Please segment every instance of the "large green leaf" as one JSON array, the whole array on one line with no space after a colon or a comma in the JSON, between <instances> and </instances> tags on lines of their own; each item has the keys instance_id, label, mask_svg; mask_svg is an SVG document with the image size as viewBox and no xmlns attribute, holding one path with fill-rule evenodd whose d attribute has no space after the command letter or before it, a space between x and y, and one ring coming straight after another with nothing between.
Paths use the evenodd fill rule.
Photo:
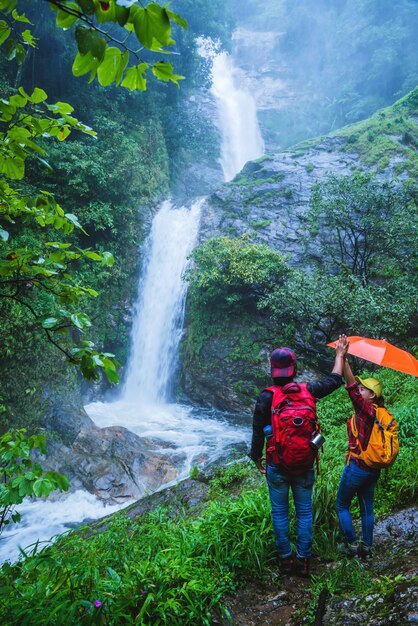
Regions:
<instances>
[{"instance_id":1,"label":"large green leaf","mask_svg":"<svg viewBox=\"0 0 418 626\"><path fill-rule=\"evenodd\" d=\"M144 77L144 75L149 66L145 63L141 64L128 69L124 78L121 84L122 86L127 88L131 91L135 90L146 91L146 80Z\"/></svg>"},{"instance_id":2,"label":"large green leaf","mask_svg":"<svg viewBox=\"0 0 418 626\"><path fill-rule=\"evenodd\" d=\"M103 86L108 86L114 82L118 73L119 64L121 59L121 53L119 49L114 47L110 47L106 49L105 55L103 60L100 64L97 71L98 79L99 83Z\"/></svg>"},{"instance_id":3,"label":"large green leaf","mask_svg":"<svg viewBox=\"0 0 418 626\"><path fill-rule=\"evenodd\" d=\"M115 81L116 85L120 85L123 75L123 74L129 61L129 53L130 52L126 51L121 55L118 68L115 77Z\"/></svg>"},{"instance_id":4,"label":"large green leaf","mask_svg":"<svg viewBox=\"0 0 418 626\"><path fill-rule=\"evenodd\" d=\"M57 26L64 29L68 29L79 19L80 15L80 7L74 2L63 2L62 4L76 14L67 13L65 10L60 9L57 11L56 22Z\"/></svg>"},{"instance_id":5,"label":"large green leaf","mask_svg":"<svg viewBox=\"0 0 418 626\"><path fill-rule=\"evenodd\" d=\"M61 491L67 491L69 487L69 479L64 475L51 471L45 472L44 478L50 480L54 484L55 488L57 488Z\"/></svg>"},{"instance_id":6,"label":"large green leaf","mask_svg":"<svg viewBox=\"0 0 418 626\"><path fill-rule=\"evenodd\" d=\"M133 23L136 34L139 40L146 48L151 49L155 48L155 40L162 46L169 45L174 43L170 35L171 31L170 22L166 9L154 3L150 3L147 7L136 11L133 19Z\"/></svg>"},{"instance_id":7,"label":"large green leaf","mask_svg":"<svg viewBox=\"0 0 418 626\"><path fill-rule=\"evenodd\" d=\"M80 24L76 28L75 36L79 52L84 55L90 52L93 57L101 61L105 55L106 47L106 43L103 37L101 37L97 31Z\"/></svg>"},{"instance_id":8,"label":"large green leaf","mask_svg":"<svg viewBox=\"0 0 418 626\"><path fill-rule=\"evenodd\" d=\"M12 11L12 16L14 20L23 23L32 24L25 14L19 14L16 9Z\"/></svg>"},{"instance_id":9,"label":"large green leaf","mask_svg":"<svg viewBox=\"0 0 418 626\"><path fill-rule=\"evenodd\" d=\"M174 83L178 86L178 81L184 79L184 76L173 74L173 68L171 64L166 62L158 62L152 67L152 71L155 76L160 80L167 82L169 81Z\"/></svg>"},{"instance_id":10,"label":"large green leaf","mask_svg":"<svg viewBox=\"0 0 418 626\"><path fill-rule=\"evenodd\" d=\"M21 180L24 175L25 167L24 162L22 158L15 156L17 157L6 157L0 158L0 172L4 174L11 179L17 180Z\"/></svg>"},{"instance_id":11,"label":"large green leaf","mask_svg":"<svg viewBox=\"0 0 418 626\"><path fill-rule=\"evenodd\" d=\"M16 5L18 0L0 0L0 10L4 10L8 13L12 12Z\"/></svg>"},{"instance_id":12,"label":"large green leaf","mask_svg":"<svg viewBox=\"0 0 418 626\"><path fill-rule=\"evenodd\" d=\"M30 30L27 29L22 32L22 38L24 42L28 45L32 47L36 47L36 43L37 39L32 34Z\"/></svg>"},{"instance_id":13,"label":"large green leaf","mask_svg":"<svg viewBox=\"0 0 418 626\"><path fill-rule=\"evenodd\" d=\"M87 315L82 313L77 313L79 314L73 314L69 317L73 325L80 330L82 330L86 328L91 327L92 324L91 321Z\"/></svg>"},{"instance_id":14,"label":"large green leaf","mask_svg":"<svg viewBox=\"0 0 418 626\"><path fill-rule=\"evenodd\" d=\"M176 13L170 10L166 7L167 15L168 13L169 18L180 26L185 29L188 29L188 24L186 20Z\"/></svg>"},{"instance_id":15,"label":"large green leaf","mask_svg":"<svg viewBox=\"0 0 418 626\"><path fill-rule=\"evenodd\" d=\"M109 252L106 251L102 253L102 261L106 266L111 267L114 265L114 259L113 255Z\"/></svg>"},{"instance_id":16,"label":"large green leaf","mask_svg":"<svg viewBox=\"0 0 418 626\"><path fill-rule=\"evenodd\" d=\"M95 9L95 5L93 1L94 0L77 0L78 5L79 5L83 12L87 15L91 15L94 13Z\"/></svg>"},{"instance_id":17,"label":"large green leaf","mask_svg":"<svg viewBox=\"0 0 418 626\"><path fill-rule=\"evenodd\" d=\"M26 56L25 50L22 44L12 39L8 39L5 48L5 55L7 60L16 60L19 66L22 64Z\"/></svg>"},{"instance_id":18,"label":"large green leaf","mask_svg":"<svg viewBox=\"0 0 418 626\"><path fill-rule=\"evenodd\" d=\"M4 20L0 20L0 45L3 44L6 39L10 36L11 32L11 30L8 25Z\"/></svg>"},{"instance_id":19,"label":"large green leaf","mask_svg":"<svg viewBox=\"0 0 418 626\"><path fill-rule=\"evenodd\" d=\"M54 317L49 317L45 319L44 319L42 323L42 327L46 329L50 329L55 327L57 325L58 321L58 319Z\"/></svg>"},{"instance_id":20,"label":"large green leaf","mask_svg":"<svg viewBox=\"0 0 418 626\"><path fill-rule=\"evenodd\" d=\"M124 26L127 22L129 18L130 12L129 8L123 7L118 5L117 4L115 8L116 14L116 19L120 26Z\"/></svg>"},{"instance_id":21,"label":"large green leaf","mask_svg":"<svg viewBox=\"0 0 418 626\"><path fill-rule=\"evenodd\" d=\"M74 76L81 76L91 71L97 64L97 60L93 56L91 52L89 52L84 55L78 53L75 58L73 63L72 70Z\"/></svg>"},{"instance_id":22,"label":"large green leaf","mask_svg":"<svg viewBox=\"0 0 418 626\"><path fill-rule=\"evenodd\" d=\"M35 88L32 93L32 95L28 98L30 99L32 103L40 103L46 100L47 99L47 95L45 91L44 90L39 88Z\"/></svg>"},{"instance_id":23,"label":"large green leaf","mask_svg":"<svg viewBox=\"0 0 418 626\"><path fill-rule=\"evenodd\" d=\"M9 98L9 104L13 106L13 107L20 108L25 106L27 102L27 98L24 96L19 94L15 94Z\"/></svg>"},{"instance_id":24,"label":"large green leaf","mask_svg":"<svg viewBox=\"0 0 418 626\"><path fill-rule=\"evenodd\" d=\"M115 0L98 0L95 4L95 13L97 20L101 23L109 21L114 21L116 18L116 11Z\"/></svg>"},{"instance_id":25,"label":"large green leaf","mask_svg":"<svg viewBox=\"0 0 418 626\"><path fill-rule=\"evenodd\" d=\"M53 483L49 480L45 478L40 478L33 483L33 493L38 497L47 497L54 488Z\"/></svg>"}]
</instances>

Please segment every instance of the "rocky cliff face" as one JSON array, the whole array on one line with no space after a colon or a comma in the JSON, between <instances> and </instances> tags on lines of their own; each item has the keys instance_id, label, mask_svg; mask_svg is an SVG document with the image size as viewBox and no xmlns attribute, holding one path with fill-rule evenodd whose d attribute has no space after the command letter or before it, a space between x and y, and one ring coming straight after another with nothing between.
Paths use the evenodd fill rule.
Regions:
<instances>
[{"instance_id":1,"label":"rocky cliff face","mask_svg":"<svg viewBox=\"0 0 418 626\"><path fill-rule=\"evenodd\" d=\"M296 267L310 268L316 250L311 248L308 257L304 241L308 234L305 219L313 184L324 180L331 174L350 175L357 166L358 155L350 153L340 153L340 147L347 142L338 137L324 137L313 146L265 156L254 162L249 162L231 183L222 185L204 204L200 235L202 242L210 237L227 235L235 238L247 233L253 242L261 242L287 256L290 264ZM252 410L257 391L270 383L268 360L271 347L268 343L272 333L267 316L255 312L254 316L243 315L238 319L225 320L225 329L219 336L211 338L203 348L204 357L190 369L187 365L183 367L182 385L187 395L197 402L216 406L224 410L248 413ZM260 345L260 350L252 364L248 362L248 355L244 353L242 359L229 357L238 339L246 335L250 343Z\"/></svg>"},{"instance_id":2,"label":"rocky cliff face","mask_svg":"<svg viewBox=\"0 0 418 626\"><path fill-rule=\"evenodd\" d=\"M418 156L415 142L418 138L418 88L408 96L365 121L345 128L334 134L307 141L285 151L267 155L253 162L248 162L232 182L221 185L204 204L200 235L201 241L217 236L238 237L246 233L253 242L263 243L284 255L291 266L308 271L315 260L320 263L319 246L308 240L309 236L306 217L313 185L324 181L331 175L348 176L358 173L372 173L377 179L401 181L415 178L418 172ZM268 382L268 355L271 349L271 341L276 341L274 330L267 330L265 315L255 311L251 316L244 314L237 319L223 319L220 333L206 342L201 351L205 358L184 362L182 373L182 385L186 394L197 402L212 403L225 410L249 412L255 391ZM245 333L251 349L257 342L260 350L253 356L253 367L238 357L230 358L231 351Z\"/></svg>"},{"instance_id":3,"label":"rocky cliff face","mask_svg":"<svg viewBox=\"0 0 418 626\"><path fill-rule=\"evenodd\" d=\"M324 180L331 175L350 175L357 167L358 154L341 153L340 148L345 142L341 137L325 137L314 146L292 150L263 157L254 162L249 162L235 178L233 182L222 186L211 196L204 208L201 232L202 239L227 234L234 236L249 234L253 240L265 243L283 254L287 254L291 263L300 266L306 266L309 262L304 255L300 237L306 235L304 217L308 208L312 186L316 183Z\"/></svg>"}]
</instances>

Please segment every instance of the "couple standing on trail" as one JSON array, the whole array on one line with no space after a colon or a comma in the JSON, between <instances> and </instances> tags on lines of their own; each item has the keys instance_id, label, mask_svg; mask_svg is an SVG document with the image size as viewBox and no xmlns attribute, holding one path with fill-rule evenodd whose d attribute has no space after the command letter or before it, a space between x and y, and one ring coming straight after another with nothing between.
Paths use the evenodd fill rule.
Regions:
<instances>
[{"instance_id":1,"label":"couple standing on trail","mask_svg":"<svg viewBox=\"0 0 418 626\"><path fill-rule=\"evenodd\" d=\"M276 348L270 356L273 385L262 391L257 400L253 420L253 434L250 456L261 473L266 475L272 509L271 510L275 540L281 571L284 575L294 573L304 576L309 575L312 540L312 494L315 477L313 465L323 438L319 434L319 425L316 418L315 406L317 401L333 392L342 385L344 376L347 390L354 406L355 417L348 422L349 451L337 493L337 508L340 525L345 541L342 548L346 555L366 558L371 555L374 519L373 507L374 491L381 470L369 467L359 457L368 444L375 419L376 406L383 406L382 388L378 380L374 378L363 380L354 377L347 359L348 341L345 335L340 335L336 348L335 362L331 374L322 381L297 384L294 380L297 370L295 353L288 348ZM289 540L289 488L292 490L297 521L296 559ZM357 495L360 507L362 531L362 542L357 542L350 512L351 501ZM262 454L266 438L266 466Z\"/></svg>"}]
</instances>

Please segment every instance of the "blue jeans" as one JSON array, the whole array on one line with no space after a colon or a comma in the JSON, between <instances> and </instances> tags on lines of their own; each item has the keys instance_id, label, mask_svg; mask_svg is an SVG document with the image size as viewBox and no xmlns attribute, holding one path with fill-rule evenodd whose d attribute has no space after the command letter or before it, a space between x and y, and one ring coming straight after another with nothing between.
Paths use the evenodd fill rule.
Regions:
<instances>
[{"instance_id":1,"label":"blue jeans","mask_svg":"<svg viewBox=\"0 0 418 626\"><path fill-rule=\"evenodd\" d=\"M276 546L279 557L284 558L291 556L292 548L289 539L289 488L291 488L295 505L297 521L297 556L301 558L311 556L312 534L312 494L315 477L314 470L309 470L299 476L291 476L280 472L277 466L267 464L267 480L272 508L271 510Z\"/></svg>"},{"instance_id":2,"label":"blue jeans","mask_svg":"<svg viewBox=\"0 0 418 626\"><path fill-rule=\"evenodd\" d=\"M337 510L341 529L347 542L351 543L356 541L356 535L353 526L350 508L353 498L357 496L359 503L361 516L362 536L362 540L367 546L371 546L373 542L374 512L373 507L375 487L380 474L380 470L376 470L366 471L360 468L352 459L349 464L345 466L340 482L337 495Z\"/></svg>"}]
</instances>

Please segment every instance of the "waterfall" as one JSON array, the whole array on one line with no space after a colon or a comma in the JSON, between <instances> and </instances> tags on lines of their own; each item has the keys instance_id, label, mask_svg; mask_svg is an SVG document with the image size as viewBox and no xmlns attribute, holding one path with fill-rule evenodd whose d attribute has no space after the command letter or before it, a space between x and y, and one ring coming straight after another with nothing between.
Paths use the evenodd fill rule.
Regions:
<instances>
[{"instance_id":1,"label":"waterfall","mask_svg":"<svg viewBox=\"0 0 418 626\"><path fill-rule=\"evenodd\" d=\"M196 241L198 231L201 201L195 201L190 210L185 207L175 209L169 201L164 202L154 219L149 237L147 241L143 271L139 285L139 295L135 313L132 334L132 348L126 380L121 397L126 401L140 404L163 403L169 399L170 385L178 360L178 348L182 332L186 286L182 277L188 257Z\"/></svg>"},{"instance_id":2,"label":"waterfall","mask_svg":"<svg viewBox=\"0 0 418 626\"><path fill-rule=\"evenodd\" d=\"M230 181L240 171L247 161L253 160L263 155L264 151L264 144L258 123L255 102L251 94L245 87L245 75L234 66L232 59L227 53L223 52L212 56L212 84L211 91L216 100L218 112L218 123L222 138L220 159L225 181Z\"/></svg>"},{"instance_id":3,"label":"waterfall","mask_svg":"<svg viewBox=\"0 0 418 626\"><path fill-rule=\"evenodd\" d=\"M238 444L242 446L250 437L248 425L243 423L242 416L229 417L214 409L206 409L188 404L170 403L171 387L178 360L178 351L182 333L186 288L182 278L189 255L197 239L202 200L191 203L191 208L175 207L168 201L164 202L155 217L144 248L143 266L138 285L138 300L135 308L131 342L131 353L124 384L119 399L112 402L95 402L84 407L97 426L124 426L146 441L158 442L158 452L170 460L176 469L178 480L187 476L193 464L201 465L213 462ZM258 125L254 100L249 92L242 87L243 81L227 53L211 54L213 62L213 81L212 92L217 102L219 125L222 138L221 161L226 181L231 180L247 161L262 156L264 148ZM7 558L16 558L19 544L25 546L41 537L47 539L53 532L59 533L86 517L94 518L105 514L102 503L93 495L85 491L79 491L54 502L26 503L22 534L10 527L3 533L0 554L0 562Z\"/></svg>"}]
</instances>

